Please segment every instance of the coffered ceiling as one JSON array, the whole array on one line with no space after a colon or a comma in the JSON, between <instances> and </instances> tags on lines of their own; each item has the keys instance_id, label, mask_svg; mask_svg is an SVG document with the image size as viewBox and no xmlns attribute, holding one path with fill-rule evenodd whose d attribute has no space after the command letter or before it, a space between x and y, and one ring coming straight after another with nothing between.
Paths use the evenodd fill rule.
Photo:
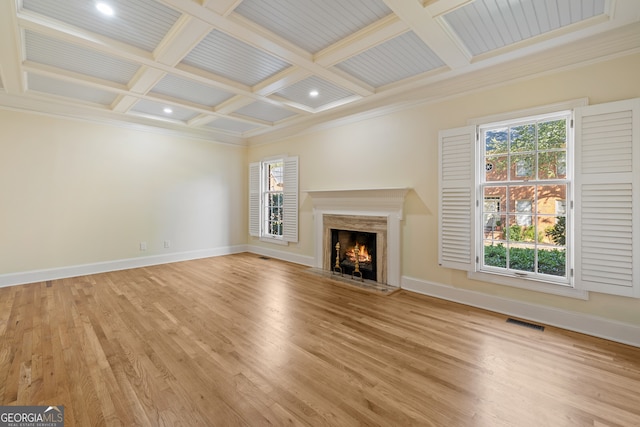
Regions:
<instances>
[{"instance_id":1,"label":"coffered ceiling","mask_svg":"<svg viewBox=\"0 0 640 427\"><path fill-rule=\"evenodd\" d=\"M640 0L149 0L1 0L0 5L0 108L24 110L122 125L150 127L238 145L268 141L308 129L474 90L506 81L640 51Z\"/></svg>"}]
</instances>

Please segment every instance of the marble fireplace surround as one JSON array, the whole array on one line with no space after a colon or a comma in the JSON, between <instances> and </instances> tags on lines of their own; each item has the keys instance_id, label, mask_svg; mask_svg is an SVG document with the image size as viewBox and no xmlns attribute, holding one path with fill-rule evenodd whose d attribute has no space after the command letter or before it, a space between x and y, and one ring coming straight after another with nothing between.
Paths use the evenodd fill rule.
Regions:
<instances>
[{"instance_id":1,"label":"marble fireplace surround","mask_svg":"<svg viewBox=\"0 0 640 427\"><path fill-rule=\"evenodd\" d=\"M326 270L331 270L328 246L331 242L330 232L331 228L373 232L377 233L377 281L391 286L400 287L401 281L401 222L403 218L403 210L404 200L409 188L390 188L386 189L333 190L305 191L312 199L313 204L315 247L314 267Z\"/></svg>"}]
</instances>

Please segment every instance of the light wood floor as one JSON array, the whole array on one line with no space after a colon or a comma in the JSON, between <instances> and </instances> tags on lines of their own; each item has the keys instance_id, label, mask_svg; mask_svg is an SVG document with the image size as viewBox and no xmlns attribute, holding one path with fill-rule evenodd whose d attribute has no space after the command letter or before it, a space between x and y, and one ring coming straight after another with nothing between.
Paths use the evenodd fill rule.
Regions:
<instances>
[{"instance_id":1,"label":"light wood floor","mask_svg":"<svg viewBox=\"0 0 640 427\"><path fill-rule=\"evenodd\" d=\"M385 297L335 284L296 265L243 254L0 289L0 405L65 405L66 426L114 425L223 426L241 425L502 426L640 426L640 349L548 327L542 332L507 323L504 316L403 291Z\"/></svg>"}]
</instances>

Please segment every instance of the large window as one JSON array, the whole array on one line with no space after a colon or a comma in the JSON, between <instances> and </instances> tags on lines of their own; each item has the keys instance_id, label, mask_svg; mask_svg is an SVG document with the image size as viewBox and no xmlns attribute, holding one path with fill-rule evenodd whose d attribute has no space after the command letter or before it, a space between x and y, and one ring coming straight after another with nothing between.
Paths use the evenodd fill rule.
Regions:
<instances>
[{"instance_id":1,"label":"large window","mask_svg":"<svg viewBox=\"0 0 640 427\"><path fill-rule=\"evenodd\" d=\"M281 157L279 158L267 159L250 165L249 230L251 235L272 242L279 243L296 242L298 237L298 157Z\"/></svg>"},{"instance_id":2,"label":"large window","mask_svg":"<svg viewBox=\"0 0 640 427\"><path fill-rule=\"evenodd\" d=\"M492 224L491 235L481 229L477 240L480 244L479 250L481 254L480 271L501 273L511 271L522 277L535 277L542 280L568 284L567 245L565 236L566 212L560 214L555 210L559 202L566 200L571 181L566 174L566 153L571 148L570 113L562 113L557 115L536 117L480 126L479 142L482 146L479 170L484 170L478 190L485 200L483 209L480 213L482 224Z\"/></svg>"},{"instance_id":3,"label":"large window","mask_svg":"<svg viewBox=\"0 0 640 427\"><path fill-rule=\"evenodd\" d=\"M500 116L472 120L469 126L439 132L439 266L467 271L471 279L586 299L588 290L624 296L640 297L640 196L640 98L591 106L580 100L533 108L529 112L507 112Z\"/></svg>"}]
</instances>

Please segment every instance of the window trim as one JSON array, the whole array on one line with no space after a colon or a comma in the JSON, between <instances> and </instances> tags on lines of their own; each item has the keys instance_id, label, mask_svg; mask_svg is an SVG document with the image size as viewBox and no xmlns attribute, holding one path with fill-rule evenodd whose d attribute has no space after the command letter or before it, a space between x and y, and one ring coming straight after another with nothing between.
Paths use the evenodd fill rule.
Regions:
<instances>
[{"instance_id":1,"label":"window trim","mask_svg":"<svg viewBox=\"0 0 640 427\"><path fill-rule=\"evenodd\" d=\"M506 181L485 181L484 175L485 171L480 170L481 164L486 160L481 140L485 130L490 130L498 128L508 128L529 123L534 120L538 122L560 118L567 121L567 142L566 153L569 158L573 157L573 144L568 143L574 139L573 131L570 127L570 122L573 118L573 110L548 111L537 115L520 116L510 119L499 120L489 123L482 123L476 126L476 156L474 160L478 165L478 173L473 184L477 200L484 198L484 190L486 186L504 185L510 188L516 188L520 186L556 184L556 180L551 181L537 177L531 180L519 180L516 172L516 178L508 177ZM552 290L555 286L575 288L575 282L572 275L573 267L573 247L572 234L568 228L566 238L568 243L565 247L566 265L566 276L555 276L509 270L505 271L499 268L485 265L482 259L484 239L476 232L473 243L476 247L475 251L477 255L473 271L486 274L488 276L494 275L516 279L520 287L525 287L526 282L532 283L532 290L540 290L542 284L550 285L545 289ZM518 225L525 227L531 226L537 214L533 215L534 199L519 199L515 201L513 214ZM572 177L567 177L559 181L566 185L566 197L572 201ZM483 212L475 212L475 221L484 221ZM521 210L522 206L528 204L528 210ZM523 115L529 111L522 111ZM536 241L535 246L539 247Z\"/></svg>"},{"instance_id":2,"label":"window trim","mask_svg":"<svg viewBox=\"0 0 640 427\"><path fill-rule=\"evenodd\" d=\"M475 126L486 125L495 126L523 118L532 116L553 115L561 111L571 110L588 105L588 98L579 98L577 99L541 106L513 111L478 117L469 119L466 124Z\"/></svg>"},{"instance_id":3,"label":"window trim","mask_svg":"<svg viewBox=\"0 0 640 427\"><path fill-rule=\"evenodd\" d=\"M527 290L557 295L585 300L589 300L589 293L587 290L579 289L570 285L562 283L553 283L546 281L542 281L535 278L521 278L511 274L503 274L498 272L476 271L467 271L467 277L474 280L509 286Z\"/></svg>"},{"instance_id":4,"label":"window trim","mask_svg":"<svg viewBox=\"0 0 640 427\"><path fill-rule=\"evenodd\" d=\"M284 181L283 183L283 190L273 190L269 189L270 186L269 165L280 163L282 164L282 179L284 180L284 156L271 159L266 159L261 162L261 194L261 222L260 226L261 232L260 238L264 241L283 240L283 234L273 234L269 232L269 207L267 199L274 194L281 194L284 199ZM284 219L282 227L284 229ZM283 209L282 205L279 209Z\"/></svg>"},{"instance_id":5,"label":"window trim","mask_svg":"<svg viewBox=\"0 0 640 427\"><path fill-rule=\"evenodd\" d=\"M298 187L298 157L280 156L272 156L249 164L249 235L257 238L261 241L282 245L298 242L298 218L299 204ZM283 235L267 234L265 228L265 215L266 209L264 197L268 192L266 185L266 164L282 161L283 165L283 178L284 184L283 193Z\"/></svg>"}]
</instances>

